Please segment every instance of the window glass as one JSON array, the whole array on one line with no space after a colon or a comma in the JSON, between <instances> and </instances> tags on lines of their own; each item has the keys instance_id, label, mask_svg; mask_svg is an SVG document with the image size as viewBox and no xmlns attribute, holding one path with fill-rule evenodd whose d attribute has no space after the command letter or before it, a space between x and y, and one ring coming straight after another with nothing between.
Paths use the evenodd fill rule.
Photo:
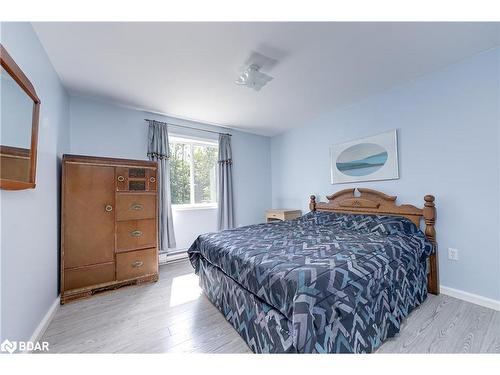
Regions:
<instances>
[{"instance_id":1,"label":"window glass","mask_svg":"<svg viewBox=\"0 0 500 375\"><path fill-rule=\"evenodd\" d=\"M170 151L170 172L171 194L171 204L191 204L190 193L190 179L191 157L191 148L189 144L181 143L169 143Z\"/></svg>"},{"instance_id":2,"label":"window glass","mask_svg":"<svg viewBox=\"0 0 500 375\"><path fill-rule=\"evenodd\" d=\"M218 152L217 147L202 145L194 145L193 149L194 171L194 204L203 203L216 203L216 171Z\"/></svg>"},{"instance_id":3,"label":"window glass","mask_svg":"<svg viewBox=\"0 0 500 375\"><path fill-rule=\"evenodd\" d=\"M174 205L181 205L202 206L217 204L217 169L218 149L217 145L211 142L185 138L171 137L169 146L170 150L170 169L171 203Z\"/></svg>"}]
</instances>

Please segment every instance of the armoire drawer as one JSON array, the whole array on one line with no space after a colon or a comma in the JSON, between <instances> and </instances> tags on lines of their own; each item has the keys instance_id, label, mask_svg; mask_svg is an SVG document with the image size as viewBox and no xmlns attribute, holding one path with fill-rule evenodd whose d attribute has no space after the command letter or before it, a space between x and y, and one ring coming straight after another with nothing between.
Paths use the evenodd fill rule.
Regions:
<instances>
[{"instance_id":1,"label":"armoire drawer","mask_svg":"<svg viewBox=\"0 0 500 375\"><path fill-rule=\"evenodd\" d=\"M157 182L156 169L135 167L118 167L115 169L116 191L157 191Z\"/></svg>"},{"instance_id":2,"label":"armoire drawer","mask_svg":"<svg viewBox=\"0 0 500 375\"><path fill-rule=\"evenodd\" d=\"M71 269L64 269L64 290L69 290L87 287L103 283L115 281L115 263L106 263Z\"/></svg>"},{"instance_id":3,"label":"armoire drawer","mask_svg":"<svg viewBox=\"0 0 500 375\"><path fill-rule=\"evenodd\" d=\"M156 247L157 243L156 223L156 219L143 219L141 220L135 220L121 221L117 222L116 243L116 251L123 251Z\"/></svg>"},{"instance_id":4,"label":"armoire drawer","mask_svg":"<svg viewBox=\"0 0 500 375\"><path fill-rule=\"evenodd\" d=\"M140 250L116 254L116 268L117 280L124 280L138 277L150 274L154 274L158 272L158 261L156 252L156 248L151 248L153 249Z\"/></svg>"},{"instance_id":5,"label":"armoire drawer","mask_svg":"<svg viewBox=\"0 0 500 375\"><path fill-rule=\"evenodd\" d=\"M156 194L123 193L117 193L116 198L116 220L121 221L128 220L151 219L156 217Z\"/></svg>"}]
</instances>

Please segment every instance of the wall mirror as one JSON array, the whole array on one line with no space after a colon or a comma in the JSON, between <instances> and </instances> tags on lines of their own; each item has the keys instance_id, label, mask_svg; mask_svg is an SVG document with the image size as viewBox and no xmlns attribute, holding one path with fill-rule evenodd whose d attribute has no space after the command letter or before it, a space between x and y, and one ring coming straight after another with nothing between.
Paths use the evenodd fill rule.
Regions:
<instances>
[{"instance_id":1,"label":"wall mirror","mask_svg":"<svg viewBox=\"0 0 500 375\"><path fill-rule=\"evenodd\" d=\"M35 187L38 129L40 102L33 85L1 44L0 45L0 58L1 62L0 79L0 188L11 190L21 190Z\"/></svg>"}]
</instances>

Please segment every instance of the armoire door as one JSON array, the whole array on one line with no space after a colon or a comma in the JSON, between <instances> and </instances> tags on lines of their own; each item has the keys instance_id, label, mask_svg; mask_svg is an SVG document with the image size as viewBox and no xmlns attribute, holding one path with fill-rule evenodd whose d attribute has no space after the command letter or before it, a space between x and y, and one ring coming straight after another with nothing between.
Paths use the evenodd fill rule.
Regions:
<instances>
[{"instance_id":1,"label":"armoire door","mask_svg":"<svg viewBox=\"0 0 500 375\"><path fill-rule=\"evenodd\" d=\"M114 190L114 167L72 163L66 163L64 181L64 268L73 268L109 262L114 262L114 217L115 213Z\"/></svg>"}]
</instances>

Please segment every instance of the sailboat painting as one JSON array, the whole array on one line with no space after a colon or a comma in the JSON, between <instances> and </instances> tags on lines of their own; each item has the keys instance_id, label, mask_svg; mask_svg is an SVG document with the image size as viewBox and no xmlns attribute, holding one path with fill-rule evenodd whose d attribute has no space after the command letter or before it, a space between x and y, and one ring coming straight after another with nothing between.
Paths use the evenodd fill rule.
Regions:
<instances>
[{"instance_id":1,"label":"sailboat painting","mask_svg":"<svg viewBox=\"0 0 500 375\"><path fill-rule=\"evenodd\" d=\"M397 146L397 131L392 131L369 137L332 146L331 153L332 183L342 183L378 180L395 179L399 178L398 173Z\"/></svg>"}]
</instances>

